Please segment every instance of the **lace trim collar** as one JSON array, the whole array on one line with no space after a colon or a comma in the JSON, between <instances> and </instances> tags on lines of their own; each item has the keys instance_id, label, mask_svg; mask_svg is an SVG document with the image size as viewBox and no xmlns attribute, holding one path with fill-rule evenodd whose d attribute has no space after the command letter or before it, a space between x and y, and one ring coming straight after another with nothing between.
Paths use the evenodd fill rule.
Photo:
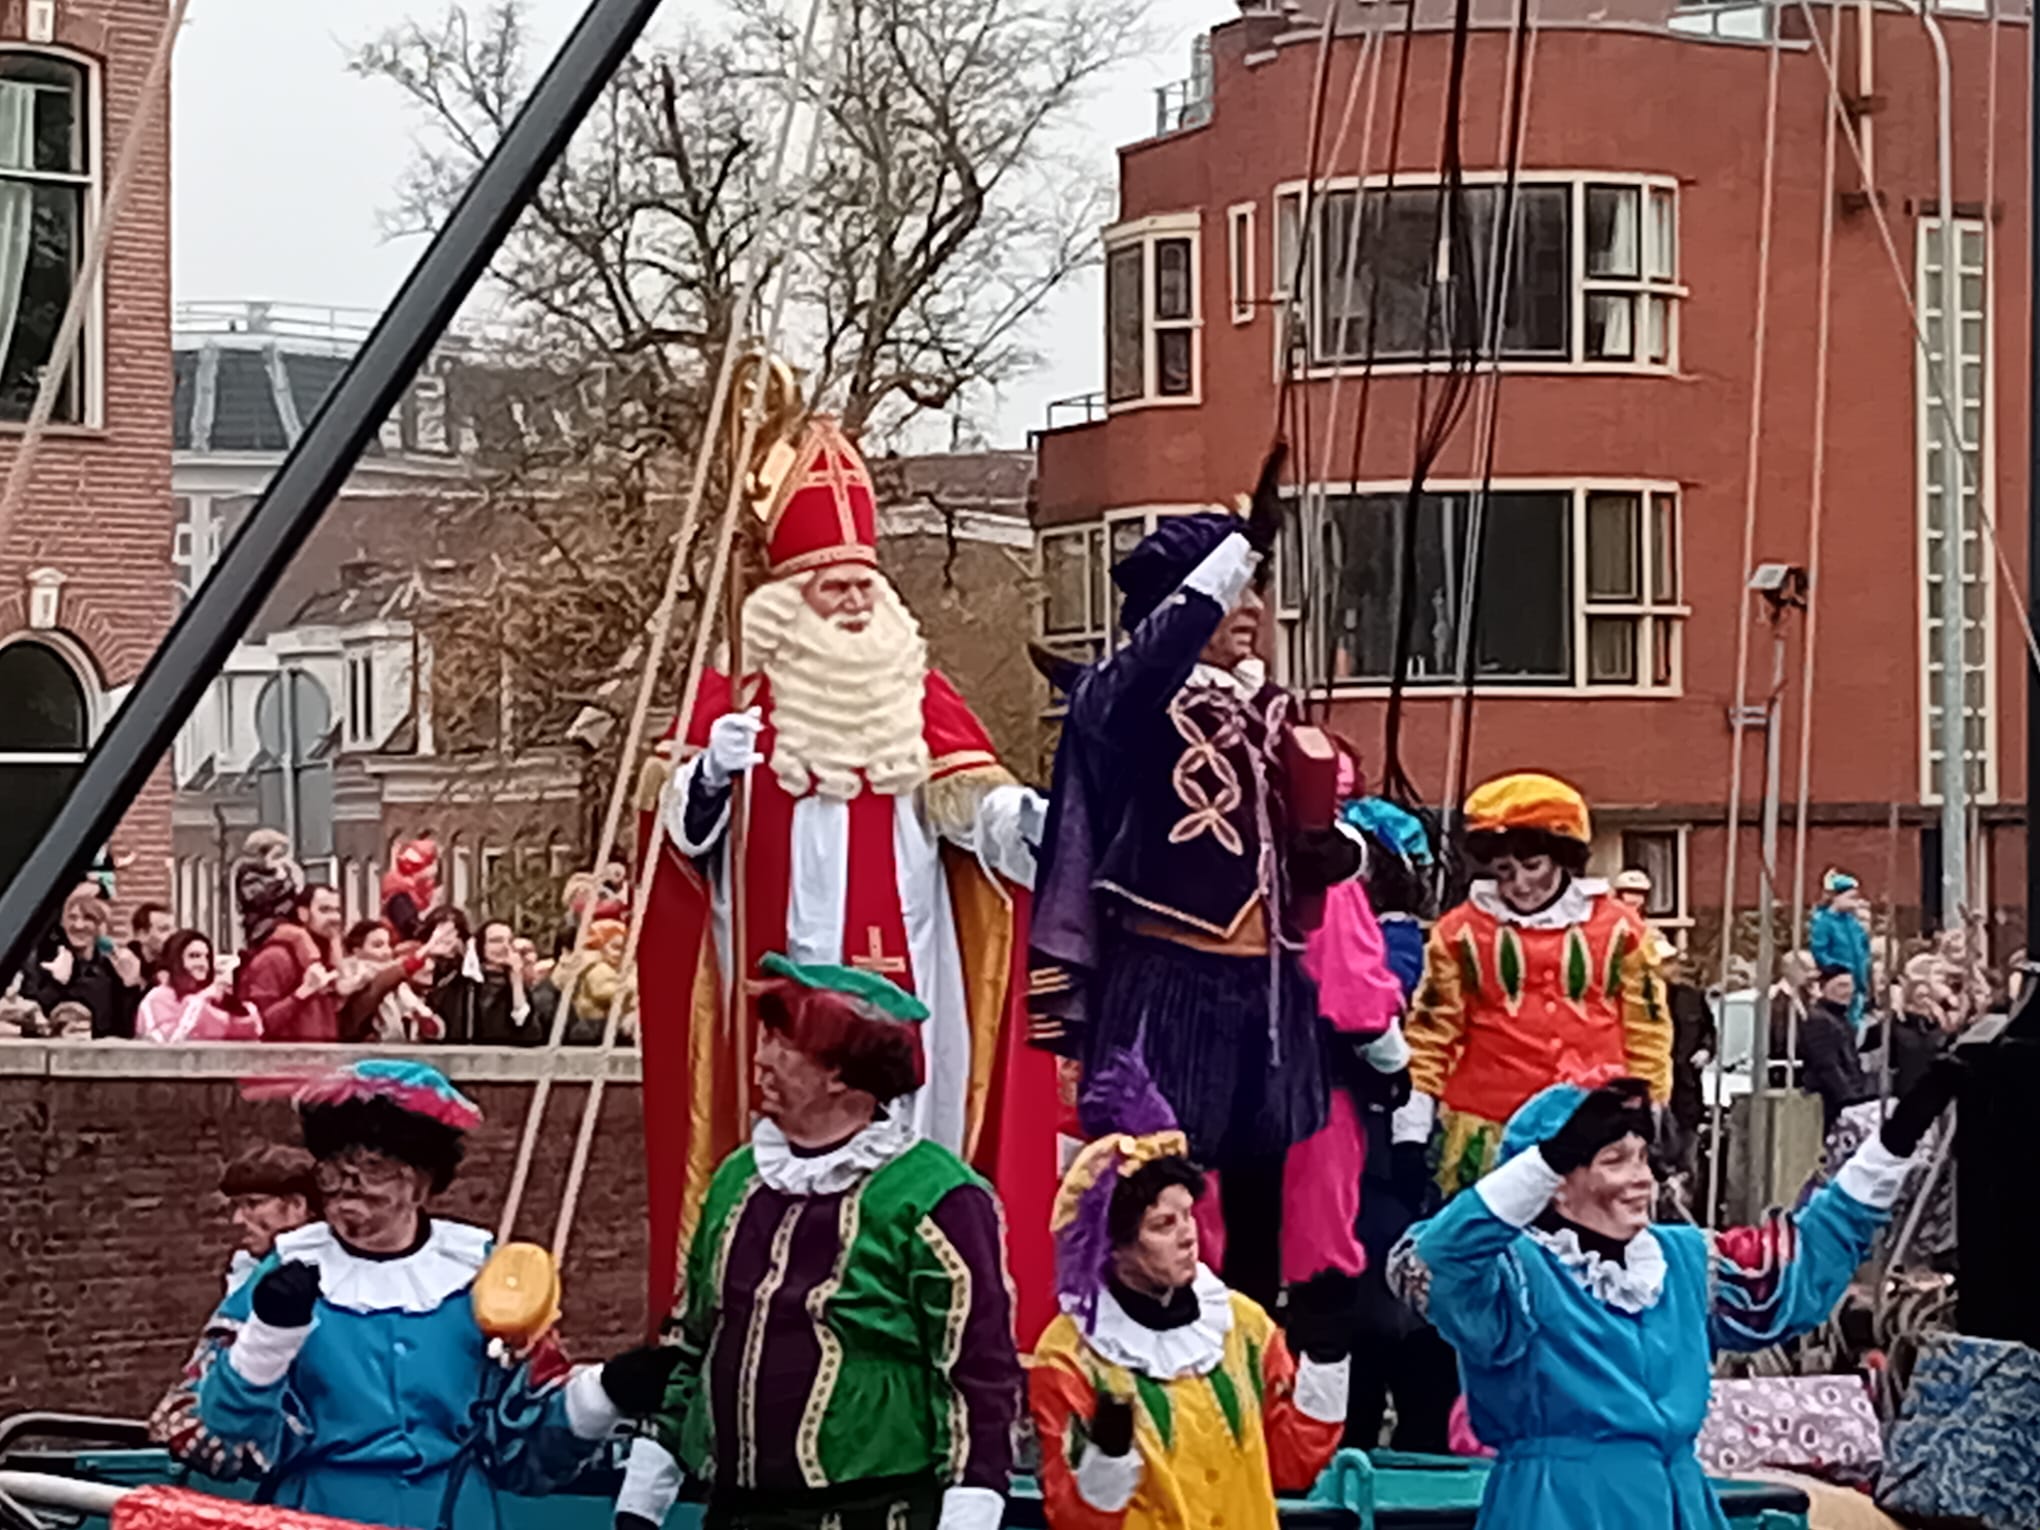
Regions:
<instances>
[{"instance_id":1,"label":"lace trim collar","mask_svg":"<svg viewBox=\"0 0 2040 1530\"><path fill-rule=\"evenodd\" d=\"M423 1247L400 1259L370 1260L347 1250L325 1222L314 1223L280 1236L275 1243L278 1261L301 1260L319 1268L322 1298L329 1306L360 1313L395 1311L417 1314L434 1311L449 1299L466 1292L490 1255L492 1236L483 1229L435 1218Z\"/></svg>"},{"instance_id":2,"label":"lace trim collar","mask_svg":"<svg viewBox=\"0 0 2040 1530\"><path fill-rule=\"evenodd\" d=\"M1660 1242L1648 1227L1637 1234L1625 1247L1622 1265L1583 1248L1572 1228L1549 1230L1533 1226L1525 1229L1525 1234L1553 1256L1582 1290L1603 1304L1634 1315L1655 1307L1662 1294L1668 1264Z\"/></svg>"},{"instance_id":3,"label":"lace trim collar","mask_svg":"<svg viewBox=\"0 0 2040 1530\"><path fill-rule=\"evenodd\" d=\"M1258 658L1247 658L1230 671L1202 661L1195 665L1186 683L1186 688L1208 688L1230 690L1241 702L1251 702L1267 684L1266 663Z\"/></svg>"},{"instance_id":4,"label":"lace trim collar","mask_svg":"<svg viewBox=\"0 0 2040 1530\"><path fill-rule=\"evenodd\" d=\"M1095 1323L1085 1339L1108 1362L1159 1382L1211 1373L1222 1360L1225 1343L1234 1323L1231 1293L1218 1276L1200 1264L1192 1289L1198 1299L1199 1315L1190 1323L1167 1330L1150 1329L1135 1321L1107 1288L1099 1294ZM1075 1301L1065 1296L1064 1309L1070 1311Z\"/></svg>"},{"instance_id":5,"label":"lace trim collar","mask_svg":"<svg viewBox=\"0 0 2040 1530\"><path fill-rule=\"evenodd\" d=\"M1608 892L1607 882L1597 878L1574 878L1552 904L1533 914L1520 913L1505 902L1491 878L1471 883L1467 899L1475 908L1504 923L1535 930L1560 930L1585 923L1592 917L1596 900Z\"/></svg>"},{"instance_id":6,"label":"lace trim collar","mask_svg":"<svg viewBox=\"0 0 2040 1530\"><path fill-rule=\"evenodd\" d=\"M752 1143L758 1176L769 1188L780 1193L802 1197L837 1194L847 1190L910 1148L918 1139L910 1121L902 1115L878 1119L842 1146L826 1154L808 1156L796 1154L778 1125L762 1118L753 1129Z\"/></svg>"}]
</instances>

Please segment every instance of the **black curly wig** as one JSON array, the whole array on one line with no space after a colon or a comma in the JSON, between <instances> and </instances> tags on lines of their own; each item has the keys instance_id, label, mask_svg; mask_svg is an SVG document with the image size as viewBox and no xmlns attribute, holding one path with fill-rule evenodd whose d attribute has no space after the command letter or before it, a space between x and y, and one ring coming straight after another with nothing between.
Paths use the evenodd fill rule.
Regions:
<instances>
[{"instance_id":1,"label":"black curly wig","mask_svg":"<svg viewBox=\"0 0 2040 1530\"><path fill-rule=\"evenodd\" d=\"M1540 855L1549 857L1565 870L1575 876L1583 875L1587 868L1590 852L1588 845L1576 839L1538 829L1515 828L1504 830L1477 830L1465 834L1464 843L1467 856L1478 865L1484 867L1496 857L1506 854L1520 858Z\"/></svg>"},{"instance_id":2,"label":"black curly wig","mask_svg":"<svg viewBox=\"0 0 2040 1530\"><path fill-rule=\"evenodd\" d=\"M306 1149L320 1162L333 1159L353 1148L364 1148L403 1162L429 1175L433 1193L442 1193L452 1184L464 1155L464 1135L453 1127L404 1109L381 1097L306 1105L301 1112L301 1129Z\"/></svg>"},{"instance_id":3,"label":"black curly wig","mask_svg":"<svg viewBox=\"0 0 2040 1530\"><path fill-rule=\"evenodd\" d=\"M1131 1244L1138 1237L1143 1217L1168 1187L1179 1186L1187 1190L1194 1201L1202 1198L1206 1182L1203 1171L1183 1157L1167 1157L1149 1161L1119 1180L1113 1191L1108 1216L1108 1231L1112 1246L1118 1248Z\"/></svg>"}]
</instances>

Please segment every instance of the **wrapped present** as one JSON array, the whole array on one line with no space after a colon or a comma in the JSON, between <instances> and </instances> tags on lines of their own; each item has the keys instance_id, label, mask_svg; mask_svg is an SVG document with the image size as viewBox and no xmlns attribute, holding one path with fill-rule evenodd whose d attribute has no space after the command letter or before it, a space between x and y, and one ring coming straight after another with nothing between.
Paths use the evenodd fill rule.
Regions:
<instances>
[{"instance_id":1,"label":"wrapped present","mask_svg":"<svg viewBox=\"0 0 2040 1530\"><path fill-rule=\"evenodd\" d=\"M1937 1334L1923 1346L1898 1422L1893 1426L1877 1491L1878 1501L1896 1514L1961 1520L1988 1530L2029 1530L2040 1523L2040 1352L2016 1342Z\"/></svg>"},{"instance_id":2,"label":"wrapped present","mask_svg":"<svg viewBox=\"0 0 2040 1530\"><path fill-rule=\"evenodd\" d=\"M1853 1375L1722 1378L1714 1383L1708 1416L1696 1443L1697 1456L1710 1475L1733 1476L1761 1468L1790 1470L1845 1484L1866 1486L1876 1478L1884 1453L1879 1421L1864 1383Z\"/></svg>"}]
</instances>

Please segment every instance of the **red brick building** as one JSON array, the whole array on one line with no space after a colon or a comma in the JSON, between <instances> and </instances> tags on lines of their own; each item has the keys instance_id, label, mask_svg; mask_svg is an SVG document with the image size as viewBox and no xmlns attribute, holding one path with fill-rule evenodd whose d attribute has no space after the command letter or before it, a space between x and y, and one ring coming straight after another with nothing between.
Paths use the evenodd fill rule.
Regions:
<instances>
[{"instance_id":1,"label":"red brick building","mask_svg":"<svg viewBox=\"0 0 2040 1530\"><path fill-rule=\"evenodd\" d=\"M1813 715L1799 708L1802 618L1791 619L1783 729L1786 898L1800 729L1812 725L1809 874L1842 862L1916 918L1935 849L1930 674L1936 375L1922 361L1875 212L1884 215L1906 286L1927 288L1927 330L1940 339L1934 62L1918 17L1852 6L1683 8L1642 0L1537 3L1496 391L1471 742L1471 777L1532 766L1570 777L1597 806L1598 864L1651 869L1667 916L1719 928L1742 592L1766 141L1769 16L1781 18L1774 196L1752 560L1818 568ZM1395 623L1399 537L1420 410L1436 410L1455 330L1482 311L1504 178L1511 6L1478 3L1464 71L1462 220L1438 215L1452 7L1419 0L1391 186L1392 107L1403 64L1403 9L1344 0L1328 72L1311 252L1296 281L1319 21L1255 7L1214 31L1189 97L1153 139L1122 149L1119 220L1107 231L1107 377L1090 419L1042 435L1038 503L1049 639L1079 651L1110 640L1113 602L1103 567L1153 515L1227 500L1249 484L1272 432L1290 325L1304 482L1324 489L1324 510L1280 567L1277 668L1292 685L1330 686L1336 726L1363 744L1378 774ZM1984 522L1996 522L2008 564L2023 581L2027 397L2026 20L1941 6L1953 62L1954 211L1960 220L1964 443L1979 467L1969 505L1966 680L1977 869L2012 946L2021 929L2024 644ZM1456 597L1482 472L1483 377L1429 473L1417 514L1413 629L1400 758L1427 799L1446 792L1457 660ZM1764 738L1746 731L1739 907L1754 901ZM1834 59L1847 120L1867 141L1871 179L1840 139L1830 204L1822 175L1830 85L1822 54ZM1826 418L1816 421L1821 250L1833 207ZM1749 703L1766 699L1770 631L1757 615L1750 632ZM1824 527L1816 555L1809 541L1817 433L1825 432ZM1329 152L1357 69L1359 106L1337 157Z\"/></svg>"},{"instance_id":2,"label":"red brick building","mask_svg":"<svg viewBox=\"0 0 2040 1530\"><path fill-rule=\"evenodd\" d=\"M168 109L157 107L78 353L38 460L27 504L0 544L0 803L0 881L10 875L66 792L85 750L164 633L172 612L171 550ZM165 16L165 0L5 0L0 6L0 306L0 477L4 474L39 385L115 156L127 132ZM113 843L123 901L167 894L171 807L167 775L160 773L130 811Z\"/></svg>"}]
</instances>

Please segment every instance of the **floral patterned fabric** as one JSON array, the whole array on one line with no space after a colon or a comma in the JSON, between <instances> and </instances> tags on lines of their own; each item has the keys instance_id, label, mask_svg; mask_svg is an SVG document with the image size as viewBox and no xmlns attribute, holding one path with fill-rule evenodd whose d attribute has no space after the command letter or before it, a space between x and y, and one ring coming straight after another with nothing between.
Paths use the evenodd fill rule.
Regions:
<instances>
[{"instance_id":1,"label":"floral patterned fabric","mask_svg":"<svg viewBox=\"0 0 2040 1530\"><path fill-rule=\"evenodd\" d=\"M1853 1376L1716 1379L1707 1418L1695 1447L1702 1464L1714 1476L1733 1476L1758 1468L1788 1468L1838 1482L1867 1486L1875 1477L1884 1455L1878 1420L1864 1385Z\"/></svg>"},{"instance_id":2,"label":"floral patterned fabric","mask_svg":"<svg viewBox=\"0 0 2040 1530\"><path fill-rule=\"evenodd\" d=\"M2040 1523L2040 1352L2013 1342L1944 1334L1928 1342L1918 1362L1900 1419L1893 1427L1877 1492L1878 1501L1896 1514L1955 1518L1991 1530L2029 1530Z\"/></svg>"}]
</instances>

